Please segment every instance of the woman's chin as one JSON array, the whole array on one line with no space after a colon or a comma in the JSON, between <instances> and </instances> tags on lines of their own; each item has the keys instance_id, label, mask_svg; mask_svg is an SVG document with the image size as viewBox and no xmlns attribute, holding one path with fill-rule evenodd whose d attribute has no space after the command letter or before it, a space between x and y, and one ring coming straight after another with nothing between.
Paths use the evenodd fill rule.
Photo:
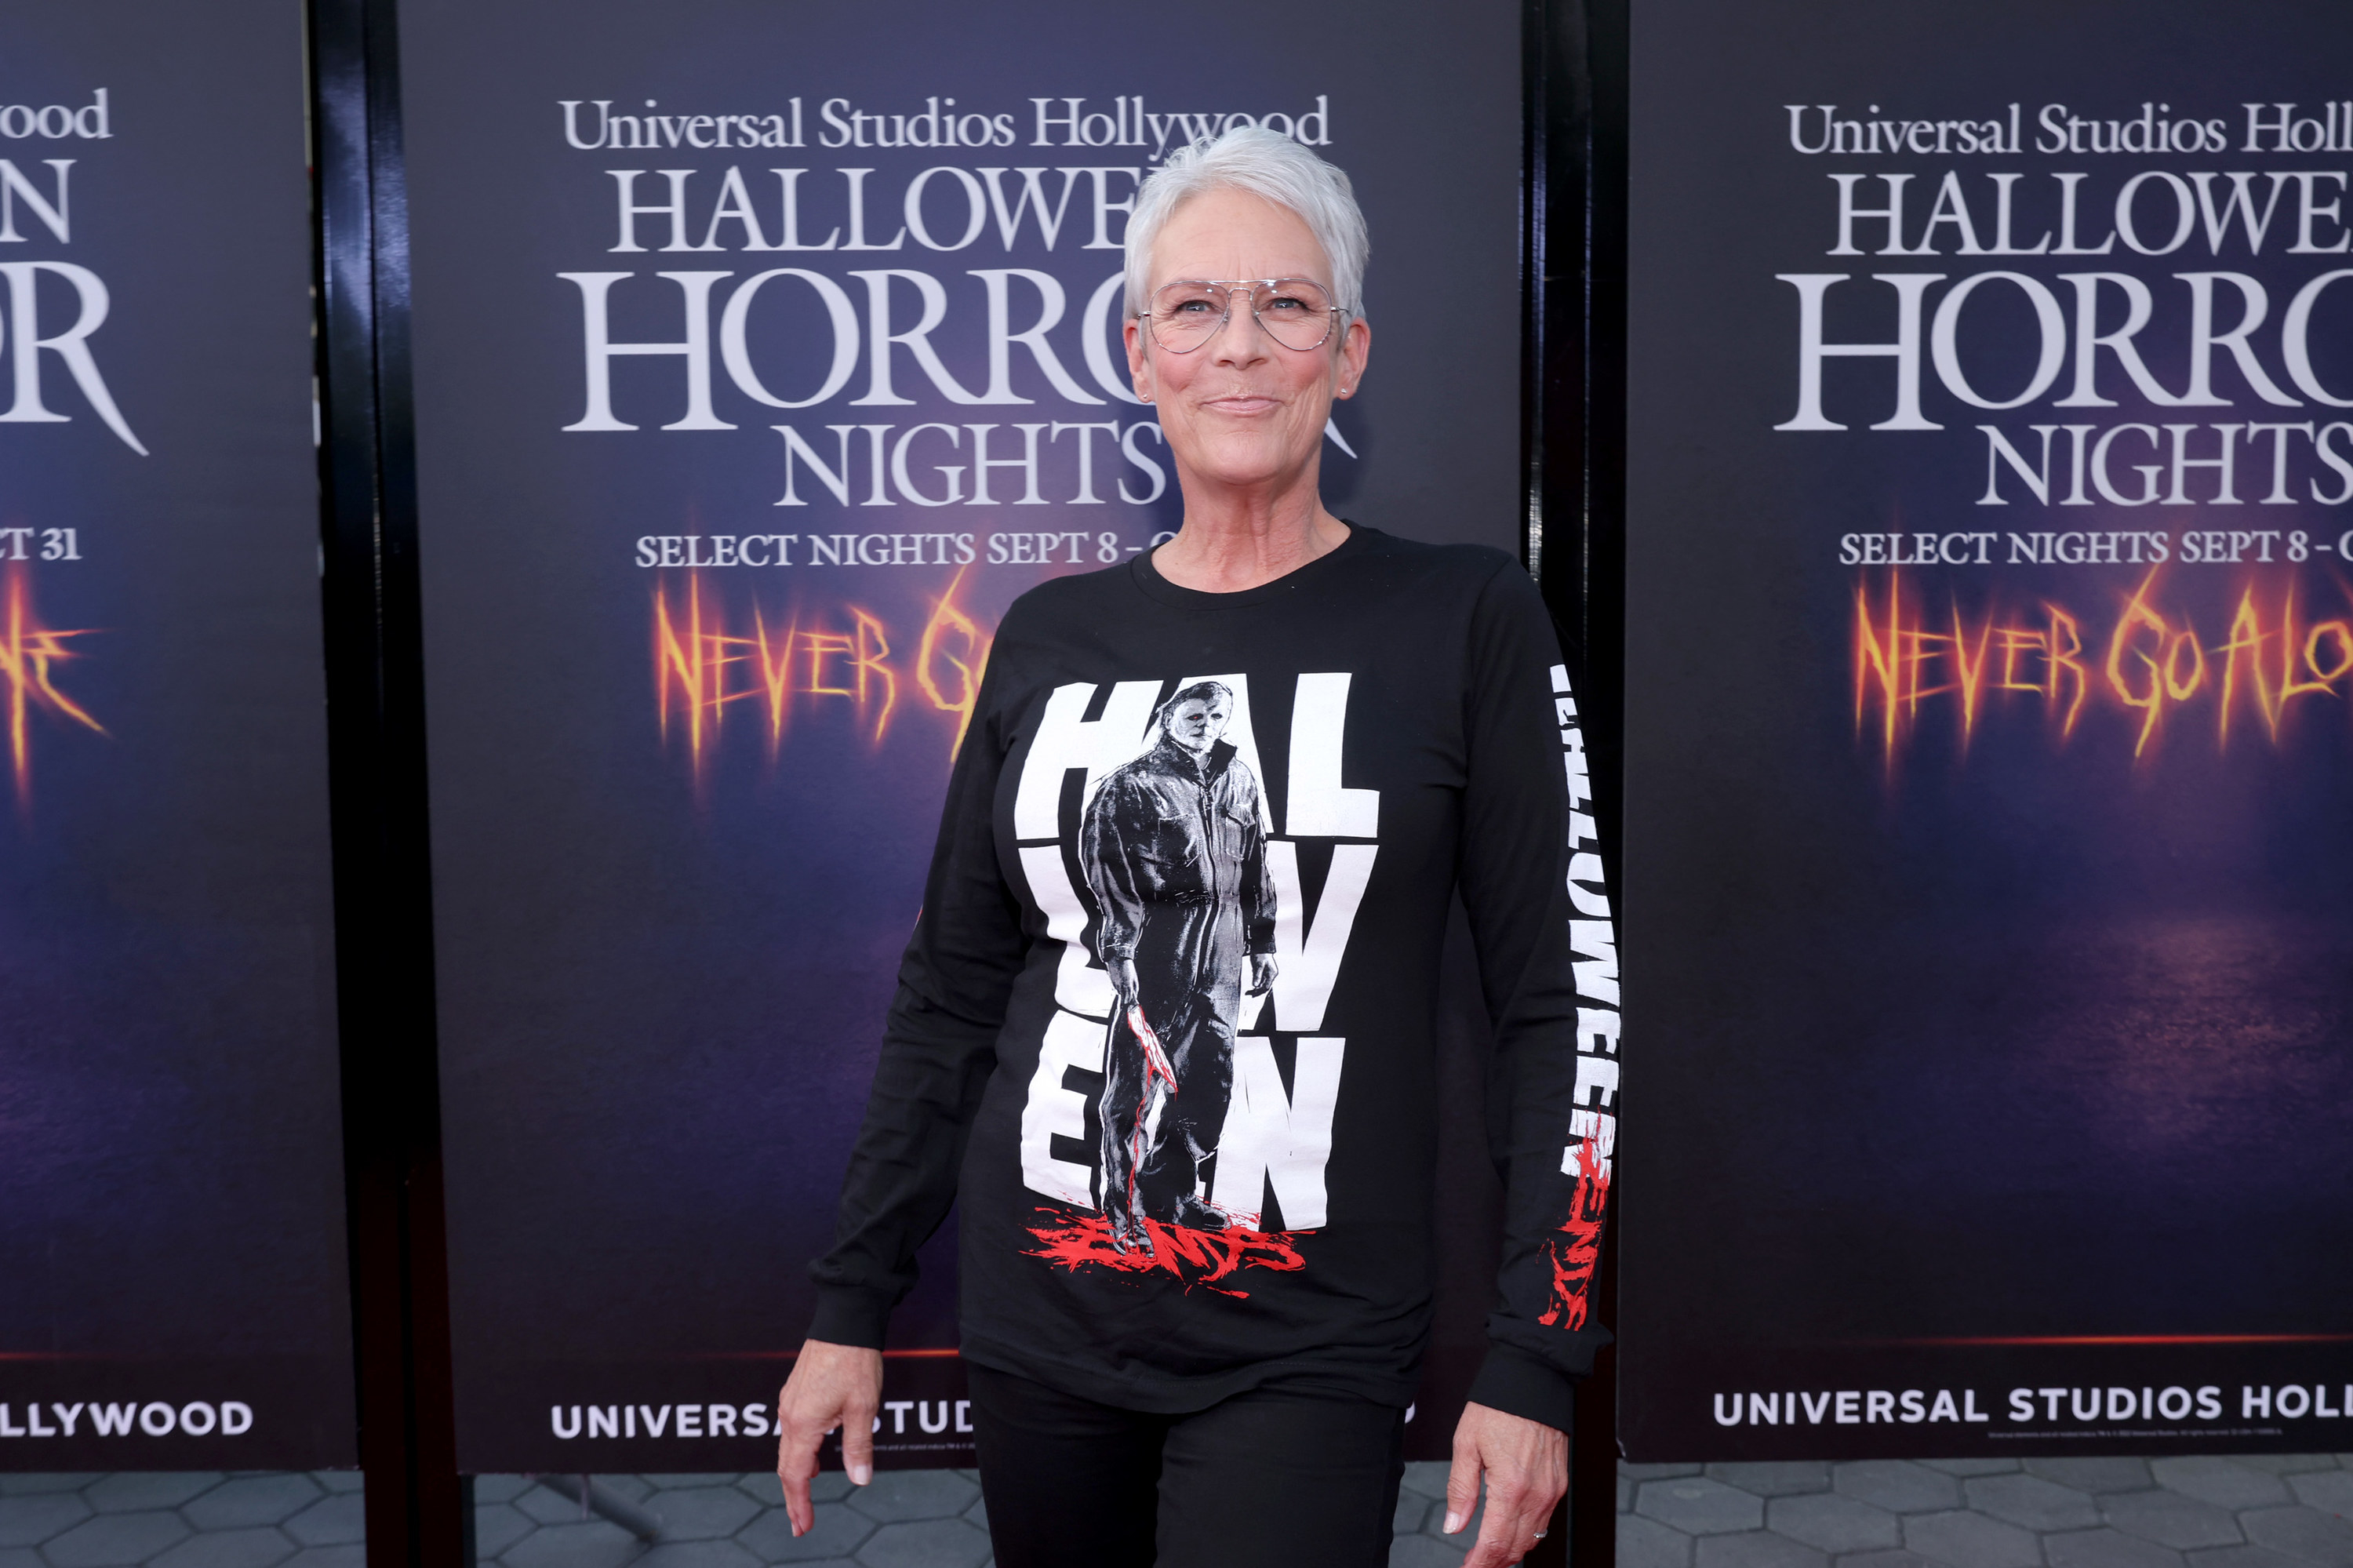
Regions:
<instances>
[{"instance_id":1,"label":"woman's chin","mask_svg":"<svg viewBox=\"0 0 2353 1568\"><path fill-rule=\"evenodd\" d=\"M1258 440L1230 439L1208 442L1191 467L1193 475L1201 482L1222 488L1245 489L1282 483L1297 477L1304 466L1313 462L1315 455L1312 447L1303 456L1288 444Z\"/></svg>"}]
</instances>

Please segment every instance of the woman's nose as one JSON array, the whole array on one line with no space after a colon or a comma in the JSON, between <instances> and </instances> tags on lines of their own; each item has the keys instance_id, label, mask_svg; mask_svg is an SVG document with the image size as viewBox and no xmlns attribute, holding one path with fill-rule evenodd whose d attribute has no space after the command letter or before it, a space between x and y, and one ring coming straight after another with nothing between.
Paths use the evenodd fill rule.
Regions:
<instances>
[{"instance_id":1,"label":"woman's nose","mask_svg":"<svg viewBox=\"0 0 2353 1568\"><path fill-rule=\"evenodd\" d=\"M1238 290L1229 292L1227 315L1212 340L1213 355L1219 362L1242 362L1263 356L1263 328L1254 313L1252 293Z\"/></svg>"}]
</instances>

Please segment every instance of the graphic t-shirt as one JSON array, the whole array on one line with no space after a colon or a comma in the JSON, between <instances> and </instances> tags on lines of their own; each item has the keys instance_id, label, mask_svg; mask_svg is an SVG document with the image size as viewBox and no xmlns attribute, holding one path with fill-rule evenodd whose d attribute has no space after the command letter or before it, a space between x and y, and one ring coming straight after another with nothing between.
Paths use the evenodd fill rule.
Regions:
<instances>
[{"instance_id":1,"label":"graphic t-shirt","mask_svg":"<svg viewBox=\"0 0 2353 1568\"><path fill-rule=\"evenodd\" d=\"M960 1199L961 1334L965 1357L1095 1400L1163 1414L1191 1411L1275 1380L1408 1404L1431 1316L1438 975L1451 894L1461 893L1494 1032L1488 1130L1505 1195L1503 1262L1475 1401L1565 1428L1571 1385L1607 1335L1587 1317L1615 1140L1619 1036L1617 962L1576 709L1547 611L1519 564L1489 548L1418 545L1357 526L1340 547L1276 581L1237 594L1188 591L1160 577L1147 556L1025 593L1004 617L952 779L923 908L903 961L868 1109L845 1181L837 1246L812 1267L820 1292L813 1338L872 1347L914 1278L913 1252Z\"/></svg>"}]
</instances>

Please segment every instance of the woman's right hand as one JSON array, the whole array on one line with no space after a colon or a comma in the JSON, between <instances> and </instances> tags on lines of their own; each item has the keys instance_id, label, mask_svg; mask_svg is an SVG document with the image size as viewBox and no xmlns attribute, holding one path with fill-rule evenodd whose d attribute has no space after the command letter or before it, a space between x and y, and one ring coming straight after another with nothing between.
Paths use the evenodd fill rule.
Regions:
<instances>
[{"instance_id":1,"label":"woman's right hand","mask_svg":"<svg viewBox=\"0 0 2353 1568\"><path fill-rule=\"evenodd\" d=\"M777 1470L795 1536L806 1533L815 1523L808 1485L819 1469L818 1453L824 1436L839 1426L843 1432L843 1459L849 1478L856 1485L867 1485L872 1478L872 1437L882 1386L882 1364L880 1351L811 1340L806 1340L780 1395L777 1422L779 1446Z\"/></svg>"}]
</instances>

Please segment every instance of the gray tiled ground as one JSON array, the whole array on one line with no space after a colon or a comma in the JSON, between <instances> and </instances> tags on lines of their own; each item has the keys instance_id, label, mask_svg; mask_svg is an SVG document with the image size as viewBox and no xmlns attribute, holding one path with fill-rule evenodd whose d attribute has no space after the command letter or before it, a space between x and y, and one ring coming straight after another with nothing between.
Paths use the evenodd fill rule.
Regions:
<instances>
[{"instance_id":1,"label":"gray tiled ground","mask_svg":"<svg viewBox=\"0 0 2353 1568\"><path fill-rule=\"evenodd\" d=\"M297 1473L126 1472L105 1475L0 1474L0 1568L362 1568L361 1478L353 1472Z\"/></svg>"},{"instance_id":2,"label":"gray tiled ground","mask_svg":"<svg viewBox=\"0 0 2353 1568\"><path fill-rule=\"evenodd\" d=\"M1828 1464L1620 1465L1618 1568L2353 1568L2353 1455L1888 1461Z\"/></svg>"},{"instance_id":3,"label":"gray tiled ground","mask_svg":"<svg viewBox=\"0 0 2353 1568\"><path fill-rule=\"evenodd\" d=\"M2247 1457L1620 1466L1618 1568L2353 1568L2353 1455ZM483 1568L988 1568L991 1561L976 1478L971 1471L885 1472L870 1489L851 1489L839 1473L819 1477L818 1529L792 1537L773 1475L607 1476L596 1487L634 1508L655 1532L649 1542L527 1477L481 1477L476 1483L476 1536ZM0 1568L362 1568L359 1477L340 1473L0 1475ZM1435 1463L1409 1466L1398 1508L1391 1568L1457 1568L1478 1522L1452 1538L1440 1534L1446 1467Z\"/></svg>"},{"instance_id":4,"label":"gray tiled ground","mask_svg":"<svg viewBox=\"0 0 2353 1568\"><path fill-rule=\"evenodd\" d=\"M623 1499L659 1522L650 1543L606 1518L525 1476L480 1477L476 1481L476 1535L480 1568L749 1568L788 1563L799 1568L991 1568L992 1558L976 1473L969 1470L882 1471L867 1489L851 1488L838 1471L819 1476L812 1489L818 1507L816 1527L807 1536L793 1537L774 1475L595 1477L597 1489ZM1477 1531L1477 1516L1455 1537L1442 1535L1445 1464L1409 1464L1397 1507L1391 1568L1457 1568ZM1783 1558L1723 1558L1724 1568L1782 1568ZM1673 1568L1690 1568L1688 1552Z\"/></svg>"}]
</instances>

